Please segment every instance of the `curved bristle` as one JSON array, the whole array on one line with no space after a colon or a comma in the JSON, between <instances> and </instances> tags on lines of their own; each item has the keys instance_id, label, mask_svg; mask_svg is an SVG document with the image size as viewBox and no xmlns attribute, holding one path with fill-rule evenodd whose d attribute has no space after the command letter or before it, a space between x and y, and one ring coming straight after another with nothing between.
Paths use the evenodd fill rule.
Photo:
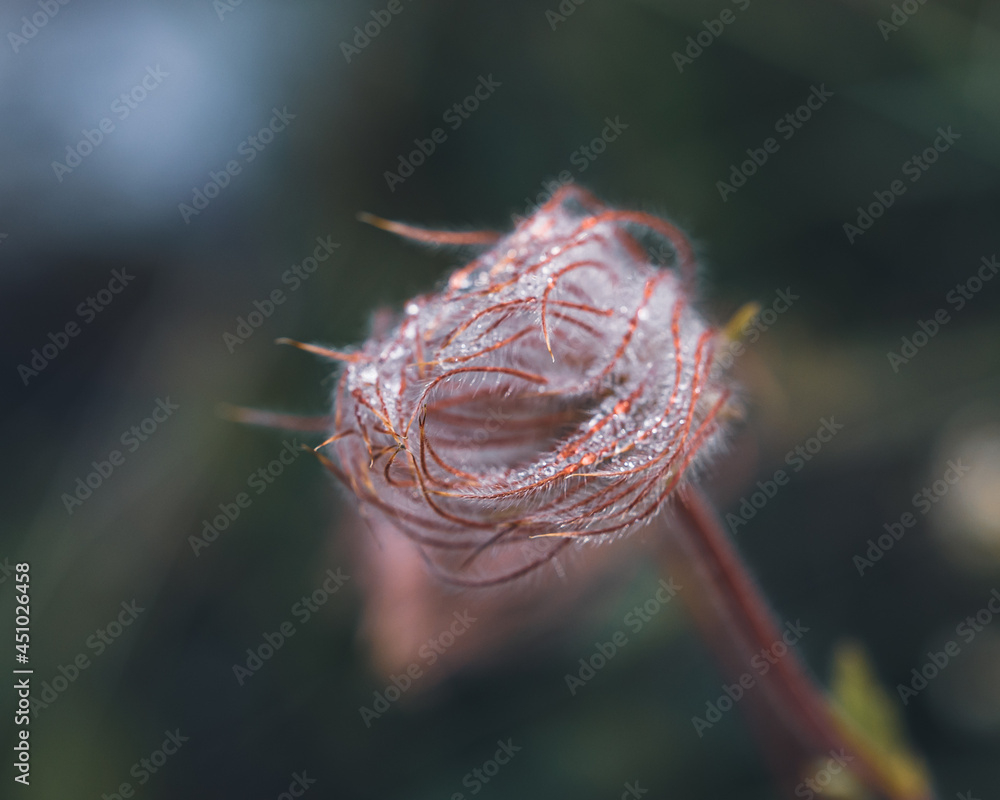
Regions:
<instances>
[{"instance_id":1,"label":"curved bristle","mask_svg":"<svg viewBox=\"0 0 1000 800\"><path fill-rule=\"evenodd\" d=\"M494 231L471 231L465 232L433 230L426 229L388 220L366 212L359 212L356 216L360 221L378 228L412 240L433 244L450 245L482 245L491 244L499 240L502 234Z\"/></svg>"}]
</instances>

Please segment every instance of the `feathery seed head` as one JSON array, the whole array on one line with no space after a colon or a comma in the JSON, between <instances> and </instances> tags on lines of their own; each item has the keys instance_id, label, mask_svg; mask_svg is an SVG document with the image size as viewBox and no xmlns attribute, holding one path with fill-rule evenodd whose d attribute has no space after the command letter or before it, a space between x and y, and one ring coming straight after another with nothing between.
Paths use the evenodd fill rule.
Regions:
<instances>
[{"instance_id":1,"label":"feathery seed head","mask_svg":"<svg viewBox=\"0 0 1000 800\"><path fill-rule=\"evenodd\" d=\"M349 357L335 392L334 431L326 444L336 452L336 470L359 499L362 511L413 539L434 571L458 585L492 585L517 578L548 562L576 543L602 541L628 533L655 518L685 475L721 437L720 414L733 400L724 372L713 360L718 335L689 303L695 261L689 243L672 224L644 213L610 210L584 191L570 186L450 278L443 292L413 298L388 334L373 337ZM386 222L383 226L426 241L483 243L497 238L486 234L433 234ZM670 269L654 262L640 241L651 233L670 243L675 258Z\"/></svg>"}]
</instances>

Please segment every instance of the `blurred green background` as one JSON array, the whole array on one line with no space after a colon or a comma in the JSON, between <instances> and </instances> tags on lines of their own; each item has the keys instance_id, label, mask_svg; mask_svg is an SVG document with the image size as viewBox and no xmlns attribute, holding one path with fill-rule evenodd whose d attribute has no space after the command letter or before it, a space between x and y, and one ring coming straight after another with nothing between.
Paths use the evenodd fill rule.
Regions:
<instances>
[{"instance_id":1,"label":"blurred green background","mask_svg":"<svg viewBox=\"0 0 1000 800\"><path fill-rule=\"evenodd\" d=\"M424 250L355 221L360 210L431 227L507 229L563 173L612 204L664 214L692 233L703 259L703 308L720 323L749 299L768 306L781 288L801 297L740 358L749 416L707 482L729 513L831 414L846 428L736 535L780 617L813 625L799 649L823 682L837 641L863 641L889 694L1000 587L1000 281L984 283L960 311L945 298L1000 249L1000 5L980 2L909 2L912 17L887 2L443 2L402 0L367 45L351 53L357 27L385 18L385 4L300 2L73 3L50 10L17 0L0 12L0 145L0 315L4 389L1 560L31 562L33 693L83 652L91 663L31 720L32 786L24 790L5 766L3 797L101 798L131 781L139 798L277 797L305 770L313 798L450 798L508 737L523 749L477 794L487 798L618 798L635 780L655 798L774 797L750 730L735 712L699 740L689 720L718 695L721 679L678 605L659 615L575 697L563 678L656 589L656 565L642 563L621 588L498 660L409 693L367 729L358 714L385 685L358 635L364 599L351 579L242 687L232 671L333 568L353 572L343 496L313 458L296 458L210 547L194 555L190 541L292 437L221 421L218 402L321 414L333 389L328 365L272 342L279 335L342 346L365 338L373 310L433 288L465 255ZM1000 785L1000 622L993 622L916 698L898 707L943 796L995 797ZM863 577L852 560L945 471L948 459L960 459L972 469ZM70 514L62 497L114 449L126 449L123 463ZM887 357L942 307L951 320L896 372ZM223 337L278 288L287 298L242 344L228 346ZM190 739L141 785L131 768L176 729ZM320 236L341 245L296 291L281 276L312 253ZM907 189L861 236L843 229L897 179ZM961 136L914 182L903 166L949 127ZM132 453L120 438L166 398L178 406ZM771 136L778 148L734 194L717 187ZM401 184L384 176L438 127L446 137ZM103 652L87 643L133 599L144 610ZM71 321L80 329L36 376L18 369ZM775 125L805 102L815 86L833 93L787 140ZM240 167L197 215L181 210L232 160ZM466 118L444 115L474 91L481 76L500 84ZM107 287L115 269L135 277L97 313L78 308ZM0 638L12 642L13 586L0 581ZM605 127L617 119L621 133L591 160L582 152ZM2 740L11 747L14 694L4 691ZM248 143L279 111L284 128Z\"/></svg>"}]
</instances>

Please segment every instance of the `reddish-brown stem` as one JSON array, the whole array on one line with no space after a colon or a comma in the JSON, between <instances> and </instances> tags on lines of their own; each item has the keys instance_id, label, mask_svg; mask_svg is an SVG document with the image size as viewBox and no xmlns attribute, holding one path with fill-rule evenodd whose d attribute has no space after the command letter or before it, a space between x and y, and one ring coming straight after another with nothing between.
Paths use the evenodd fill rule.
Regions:
<instances>
[{"instance_id":1,"label":"reddish-brown stem","mask_svg":"<svg viewBox=\"0 0 1000 800\"><path fill-rule=\"evenodd\" d=\"M772 661L766 674L751 669L751 658L762 650L770 652L783 633L711 507L698 490L689 486L679 494L677 508L678 524L671 530L666 547L672 575L683 574L684 596L695 619L725 669L727 680L737 680L748 672L755 680L739 703L762 733L761 742L772 765L785 786L791 790L815 762L841 750L852 754L851 770L856 778L883 797L896 798L896 794L882 778L882 772L863 752L851 747L836 722L830 702L809 675L807 668L793 649Z\"/></svg>"}]
</instances>

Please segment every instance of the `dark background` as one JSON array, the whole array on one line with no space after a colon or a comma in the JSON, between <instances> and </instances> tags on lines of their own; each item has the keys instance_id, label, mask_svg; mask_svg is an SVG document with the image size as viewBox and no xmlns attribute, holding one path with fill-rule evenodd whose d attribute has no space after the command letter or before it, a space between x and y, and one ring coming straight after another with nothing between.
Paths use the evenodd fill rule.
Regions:
<instances>
[{"instance_id":1,"label":"dark background","mask_svg":"<svg viewBox=\"0 0 1000 800\"><path fill-rule=\"evenodd\" d=\"M656 798L773 797L773 789L748 728L736 713L699 740L690 724L722 682L678 605L658 617L575 698L563 679L660 579L651 563L605 605L566 618L546 641L408 696L367 729L357 713L384 685L357 634L364 599L351 581L241 688L231 670L331 568L353 569L337 523L345 502L317 461L300 457L209 548L194 556L188 539L278 453L287 435L221 421L217 403L322 413L332 388L327 364L272 342L278 335L342 346L365 338L373 309L433 288L462 255L421 249L355 221L358 210L429 226L506 228L562 170L612 204L667 214L700 243L705 313L722 322L748 299L769 305L779 288L801 296L741 361L750 413L718 471L721 510L731 511L831 414L846 428L736 535L780 617L813 624L799 650L824 682L838 640L861 640L944 796L996 797L1000 784L1000 623L989 626L905 709L894 689L1000 586L999 280L955 312L945 296L1000 248L1000 5L929 0L897 31L879 32L893 10L887 2L691 2L586 0L561 22L545 15L558 4L411 1L349 64L340 47L385 4L245 1L228 11L211 3L70 2L18 48L9 40L41 6L13 0L0 12L0 234L4 474L0 559L31 562L33 686L52 680L131 599L146 610L32 723L32 787L24 790L3 767L4 796L98 798L130 780L130 766L159 747L167 729L190 739L135 795L148 798L276 797L302 769L317 780L308 797L449 798L508 736L523 748L479 796L615 798L635 779ZM864 577L851 561L958 457L973 469ZM71 515L61 498L166 396L180 407ZM725 203L716 185L820 84L834 95ZM232 354L222 340L327 234L342 246ZM114 268L136 276L27 386L17 371L108 282ZM842 228L897 178L908 189L853 245ZM448 139L393 192L383 174L440 126ZM185 223L178 208L233 158L244 167L200 214ZM896 373L886 357L941 307L951 320ZM61 181L51 165L107 116L116 128ZM901 169L948 125L962 137L914 184ZM680 72L672 56L727 7L736 19ZM441 117L488 75L502 85L455 131ZM237 147L267 123L275 107L296 116L250 164ZM584 172L573 153L603 131L606 116L629 126ZM158 66L167 76L121 121L111 103ZM13 585L1 582L3 642L12 641ZM14 725L3 711L6 764Z\"/></svg>"}]
</instances>

